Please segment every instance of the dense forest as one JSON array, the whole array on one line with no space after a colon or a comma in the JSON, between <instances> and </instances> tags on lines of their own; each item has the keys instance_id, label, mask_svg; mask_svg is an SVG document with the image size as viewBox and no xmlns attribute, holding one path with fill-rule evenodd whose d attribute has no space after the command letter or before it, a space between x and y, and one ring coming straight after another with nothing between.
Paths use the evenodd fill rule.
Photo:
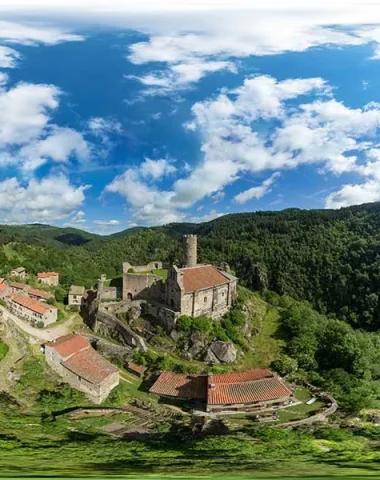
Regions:
<instances>
[{"instance_id":1,"label":"dense forest","mask_svg":"<svg viewBox=\"0 0 380 480\"><path fill-rule=\"evenodd\" d=\"M197 233L199 240L199 262L213 262L217 265L227 262L246 286L256 290L271 290L281 295L289 295L298 300L308 300L318 311L345 321L354 327L375 330L380 327L380 204L376 203L338 210L304 210L292 209L279 212L260 212L228 215L204 224L174 224L147 229L139 228L104 237L73 229L63 229L43 225L5 226L0 227L0 268L4 274L9 268L22 264L31 272L53 268L61 272L63 284L78 283L91 287L102 272L113 278L121 274L122 262L143 263L157 259L180 264L182 260L181 237L184 233Z\"/></svg>"}]
</instances>

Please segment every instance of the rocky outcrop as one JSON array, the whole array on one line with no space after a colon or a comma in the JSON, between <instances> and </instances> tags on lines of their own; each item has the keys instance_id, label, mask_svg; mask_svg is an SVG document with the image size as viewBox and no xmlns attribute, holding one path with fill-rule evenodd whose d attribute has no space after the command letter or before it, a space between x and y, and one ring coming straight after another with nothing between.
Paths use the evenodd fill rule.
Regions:
<instances>
[{"instance_id":1,"label":"rocky outcrop","mask_svg":"<svg viewBox=\"0 0 380 480\"><path fill-rule=\"evenodd\" d=\"M235 362L237 357L237 353L236 349L232 343L225 342L217 340L212 342L207 351L204 361L210 363L225 363L230 364Z\"/></svg>"},{"instance_id":2,"label":"rocky outcrop","mask_svg":"<svg viewBox=\"0 0 380 480\"><path fill-rule=\"evenodd\" d=\"M141 306L135 305L130 308L127 313L127 317L129 321L130 322L132 323L141 317L141 311L142 313Z\"/></svg>"}]
</instances>

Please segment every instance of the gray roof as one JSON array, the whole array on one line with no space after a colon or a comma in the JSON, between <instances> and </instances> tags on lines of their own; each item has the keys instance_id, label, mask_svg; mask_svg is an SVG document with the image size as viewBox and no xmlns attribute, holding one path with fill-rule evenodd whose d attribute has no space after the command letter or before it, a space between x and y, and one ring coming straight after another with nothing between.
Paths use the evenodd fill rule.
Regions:
<instances>
[{"instance_id":1,"label":"gray roof","mask_svg":"<svg viewBox=\"0 0 380 480\"><path fill-rule=\"evenodd\" d=\"M25 271L25 268L23 267L19 267L15 269L12 270L18 273L21 273Z\"/></svg>"},{"instance_id":2,"label":"gray roof","mask_svg":"<svg viewBox=\"0 0 380 480\"><path fill-rule=\"evenodd\" d=\"M83 295L85 291L85 287L83 286L77 286L73 285L70 287L69 294L70 295Z\"/></svg>"}]
</instances>

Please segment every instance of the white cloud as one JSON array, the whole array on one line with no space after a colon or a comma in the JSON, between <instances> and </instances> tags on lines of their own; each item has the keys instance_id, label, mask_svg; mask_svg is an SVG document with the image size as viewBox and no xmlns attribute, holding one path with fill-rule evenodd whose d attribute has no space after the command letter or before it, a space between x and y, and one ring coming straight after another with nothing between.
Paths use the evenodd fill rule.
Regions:
<instances>
[{"instance_id":1,"label":"white cloud","mask_svg":"<svg viewBox=\"0 0 380 480\"><path fill-rule=\"evenodd\" d=\"M0 89L6 85L8 81L8 75L3 72L0 72Z\"/></svg>"},{"instance_id":2,"label":"white cloud","mask_svg":"<svg viewBox=\"0 0 380 480\"><path fill-rule=\"evenodd\" d=\"M190 216L186 218L186 221L192 223L198 223L209 222L226 214L217 212L215 209L209 212L209 213L202 216Z\"/></svg>"},{"instance_id":3,"label":"white cloud","mask_svg":"<svg viewBox=\"0 0 380 480\"><path fill-rule=\"evenodd\" d=\"M0 68L14 68L17 64L18 59L20 58L20 54L15 50L11 48L4 46L0 46Z\"/></svg>"},{"instance_id":4,"label":"white cloud","mask_svg":"<svg viewBox=\"0 0 380 480\"><path fill-rule=\"evenodd\" d=\"M380 201L380 182L375 180L370 180L362 184L352 184L344 185L340 190L329 195L326 199L326 208L330 208L334 209L359 204Z\"/></svg>"},{"instance_id":5,"label":"white cloud","mask_svg":"<svg viewBox=\"0 0 380 480\"><path fill-rule=\"evenodd\" d=\"M69 128L62 128L51 123L51 117L54 111L58 108L61 91L53 85L42 85L21 83L10 89L0 89L0 150L1 156L0 165L15 165L25 170L33 170L50 161L55 162L67 162L71 156L80 161L87 161L90 156L90 147L81 133Z\"/></svg>"},{"instance_id":6,"label":"white cloud","mask_svg":"<svg viewBox=\"0 0 380 480\"><path fill-rule=\"evenodd\" d=\"M64 163L68 161L70 157L74 155L79 161L87 161L90 156L90 151L88 143L84 139L82 135L74 130L67 128L54 127L48 137L31 143L19 150L20 159L24 159L23 164L23 170L34 170L48 161L51 160L55 162Z\"/></svg>"},{"instance_id":7,"label":"white cloud","mask_svg":"<svg viewBox=\"0 0 380 480\"><path fill-rule=\"evenodd\" d=\"M63 42L76 41L80 41L85 40L83 36L72 34L59 28L52 27L42 24L35 24L19 23L4 21L0 21L0 39L7 41L9 43L14 43L28 45L42 44L49 45L55 45Z\"/></svg>"},{"instance_id":8,"label":"white cloud","mask_svg":"<svg viewBox=\"0 0 380 480\"><path fill-rule=\"evenodd\" d=\"M86 223L86 216L85 212L80 210L81 211L76 212L70 220L70 223L73 224L81 224Z\"/></svg>"},{"instance_id":9,"label":"white cloud","mask_svg":"<svg viewBox=\"0 0 380 480\"><path fill-rule=\"evenodd\" d=\"M214 73L218 71L225 70L235 73L237 72L235 65L231 62L223 61L189 61L187 62L175 63L171 65L169 69L157 74L149 74L142 77L133 76L125 77L128 78L137 80L150 89L145 93L152 94L167 94L176 90L185 88L199 81L208 73Z\"/></svg>"},{"instance_id":10,"label":"white cloud","mask_svg":"<svg viewBox=\"0 0 380 480\"><path fill-rule=\"evenodd\" d=\"M52 176L39 180L34 178L26 185L21 184L19 180L15 178L10 178L0 182L0 220L5 223L14 222L18 223L48 221L63 219L69 215L83 203L85 198L84 193L88 186L82 186L76 187L71 185L67 177L63 176L56 177Z\"/></svg>"},{"instance_id":11,"label":"white cloud","mask_svg":"<svg viewBox=\"0 0 380 480\"><path fill-rule=\"evenodd\" d=\"M59 99L60 91L56 86L48 85L20 84L15 87L7 91L0 91L0 146L11 144L23 145L38 137L47 125L50 119L49 112L57 108L59 104Z\"/></svg>"},{"instance_id":12,"label":"white cloud","mask_svg":"<svg viewBox=\"0 0 380 480\"><path fill-rule=\"evenodd\" d=\"M162 159L156 160L145 158L144 162L140 166L140 172L143 177L149 179L158 180L165 176L169 175L173 173L177 170L173 165L171 165L167 159Z\"/></svg>"},{"instance_id":13,"label":"white cloud","mask_svg":"<svg viewBox=\"0 0 380 480\"><path fill-rule=\"evenodd\" d=\"M97 220L93 221L94 224L102 226L116 226L120 225L120 221L118 220Z\"/></svg>"},{"instance_id":14,"label":"white cloud","mask_svg":"<svg viewBox=\"0 0 380 480\"><path fill-rule=\"evenodd\" d=\"M234 199L236 203L242 204L254 198L259 199L261 198L271 191L271 187L275 181L280 175L277 171L270 177L264 181L261 185L257 187L253 187L240 193L236 195Z\"/></svg>"}]
</instances>

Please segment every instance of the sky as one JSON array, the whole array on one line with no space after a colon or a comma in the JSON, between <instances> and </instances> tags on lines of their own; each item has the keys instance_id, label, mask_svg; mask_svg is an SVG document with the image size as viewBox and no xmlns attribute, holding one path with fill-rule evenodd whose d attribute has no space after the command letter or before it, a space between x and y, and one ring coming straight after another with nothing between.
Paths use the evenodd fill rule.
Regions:
<instances>
[{"instance_id":1,"label":"sky","mask_svg":"<svg viewBox=\"0 0 380 480\"><path fill-rule=\"evenodd\" d=\"M0 0L0 224L45 223L79 228L104 235L139 225L150 226L178 222L204 222L230 213L291 208L338 208L380 200L380 4L376 1L363 1L233 0L143 0L137 1L55 0Z\"/></svg>"}]
</instances>

